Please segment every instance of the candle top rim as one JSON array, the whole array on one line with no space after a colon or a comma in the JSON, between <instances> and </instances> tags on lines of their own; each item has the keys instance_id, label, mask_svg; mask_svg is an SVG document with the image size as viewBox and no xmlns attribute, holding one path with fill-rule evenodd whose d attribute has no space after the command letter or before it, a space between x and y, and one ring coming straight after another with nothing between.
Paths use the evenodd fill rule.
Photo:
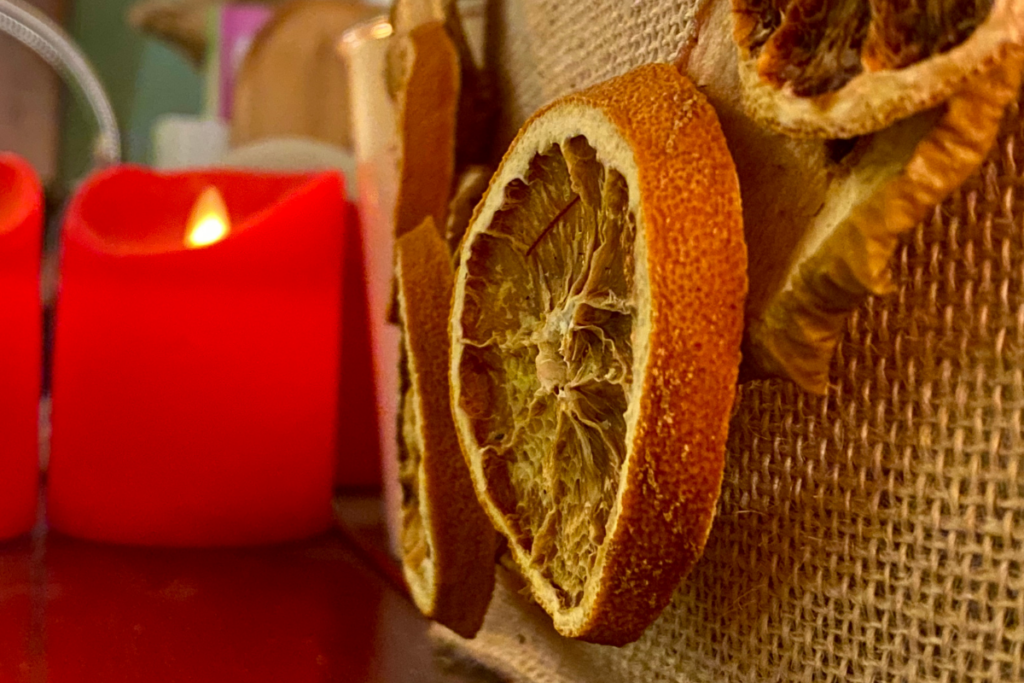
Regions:
<instances>
[{"instance_id":1,"label":"candle top rim","mask_svg":"<svg viewBox=\"0 0 1024 683\"><path fill-rule=\"evenodd\" d=\"M0 152L0 239L26 220L29 215L42 209L42 187L33 167L21 157L11 153Z\"/></svg>"},{"instance_id":2,"label":"candle top rim","mask_svg":"<svg viewBox=\"0 0 1024 683\"><path fill-rule=\"evenodd\" d=\"M126 164L97 173L83 184L68 213L69 220L65 232L65 239L78 241L96 251L115 256L154 256L216 249L303 200L306 195L328 188L338 193L340 205L344 200L344 177L335 170L301 173L255 173L233 169L208 169L168 172L156 171L142 166ZM209 187L216 187L224 197L228 208L231 230L225 238L213 244L196 249L188 246L185 238L189 216L196 200Z\"/></svg>"}]
</instances>

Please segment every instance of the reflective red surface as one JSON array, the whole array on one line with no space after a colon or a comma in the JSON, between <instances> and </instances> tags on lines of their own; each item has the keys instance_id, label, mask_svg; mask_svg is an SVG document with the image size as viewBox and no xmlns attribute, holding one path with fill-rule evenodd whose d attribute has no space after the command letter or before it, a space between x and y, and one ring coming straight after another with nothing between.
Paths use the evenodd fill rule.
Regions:
<instances>
[{"instance_id":1,"label":"reflective red surface","mask_svg":"<svg viewBox=\"0 0 1024 683\"><path fill-rule=\"evenodd\" d=\"M33 585L31 573L32 545L27 541L19 541L0 545L0 683L40 680L31 677L33 657L29 655L33 644L32 591Z\"/></svg>"},{"instance_id":2,"label":"reflective red surface","mask_svg":"<svg viewBox=\"0 0 1024 683\"><path fill-rule=\"evenodd\" d=\"M428 625L407 599L363 559L365 555L336 531L313 541L253 549L164 550L108 546L51 534L44 540L0 544L0 683L132 683L191 682L270 683L326 681L398 683L497 680L479 673L462 673L440 665L427 634Z\"/></svg>"}]
</instances>

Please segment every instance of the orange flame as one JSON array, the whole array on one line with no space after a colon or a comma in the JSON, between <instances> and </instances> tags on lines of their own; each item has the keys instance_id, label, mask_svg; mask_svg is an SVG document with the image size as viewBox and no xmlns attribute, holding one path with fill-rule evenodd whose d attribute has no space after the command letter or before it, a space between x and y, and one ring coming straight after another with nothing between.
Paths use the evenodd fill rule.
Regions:
<instances>
[{"instance_id":1,"label":"orange flame","mask_svg":"<svg viewBox=\"0 0 1024 683\"><path fill-rule=\"evenodd\" d=\"M230 231L230 221L224 199L216 187L210 185L202 193L197 200L192 210L188 223L185 242L189 248L198 248L208 246L224 239Z\"/></svg>"}]
</instances>

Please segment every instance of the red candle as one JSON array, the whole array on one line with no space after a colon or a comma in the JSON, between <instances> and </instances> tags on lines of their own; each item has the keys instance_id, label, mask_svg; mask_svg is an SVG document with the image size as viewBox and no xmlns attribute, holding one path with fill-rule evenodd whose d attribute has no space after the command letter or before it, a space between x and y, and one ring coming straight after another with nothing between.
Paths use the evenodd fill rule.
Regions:
<instances>
[{"instance_id":1,"label":"red candle","mask_svg":"<svg viewBox=\"0 0 1024 683\"><path fill-rule=\"evenodd\" d=\"M338 174L267 176L220 172L162 175L126 166L98 175L84 186L69 209L65 223L61 290L57 308L53 398L53 433L49 474L49 520L54 529L88 539L148 545L231 545L278 541L315 534L330 527L338 399L342 250L346 206Z\"/></svg>"},{"instance_id":2,"label":"red candle","mask_svg":"<svg viewBox=\"0 0 1024 683\"><path fill-rule=\"evenodd\" d=\"M34 172L26 162L12 155L0 154L0 539L6 539L28 532L33 526L37 507L38 457L38 413L41 379L41 343L42 323L39 282L42 217L42 192Z\"/></svg>"}]
</instances>

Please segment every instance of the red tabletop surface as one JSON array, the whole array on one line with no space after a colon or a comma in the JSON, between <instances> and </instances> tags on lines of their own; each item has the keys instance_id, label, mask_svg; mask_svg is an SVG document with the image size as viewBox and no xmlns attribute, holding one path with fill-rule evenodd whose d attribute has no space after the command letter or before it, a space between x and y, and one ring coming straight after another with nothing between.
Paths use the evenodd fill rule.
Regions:
<instances>
[{"instance_id":1,"label":"red tabletop surface","mask_svg":"<svg viewBox=\"0 0 1024 683\"><path fill-rule=\"evenodd\" d=\"M436 651L427 634L428 625L377 561L382 555L366 550L376 542L372 521L355 530L335 531L310 541L257 548L187 550L134 548L99 544L51 534L0 545L0 683L127 683L196 682L265 683L325 681L401 683L500 682L499 677Z\"/></svg>"}]
</instances>

